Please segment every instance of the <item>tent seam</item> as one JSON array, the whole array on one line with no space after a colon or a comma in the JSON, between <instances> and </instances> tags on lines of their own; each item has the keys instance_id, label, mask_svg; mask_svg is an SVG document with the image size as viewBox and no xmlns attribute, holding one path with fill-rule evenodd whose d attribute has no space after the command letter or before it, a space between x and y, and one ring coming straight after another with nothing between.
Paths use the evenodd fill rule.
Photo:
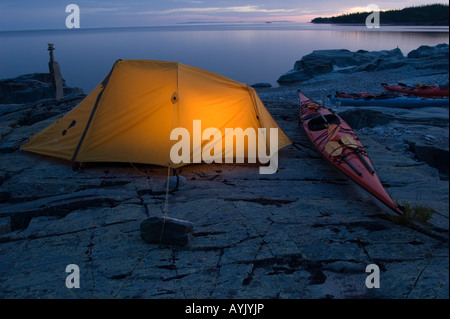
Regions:
<instances>
[{"instance_id":1,"label":"tent seam","mask_svg":"<svg viewBox=\"0 0 450 319\"><path fill-rule=\"evenodd\" d=\"M106 88L113 71L115 67L117 62L121 60L117 60L114 64L111 70L107 76L102 83L103 87L101 91L98 95L95 103L87 123L82 135L75 150L72 158L72 162L75 162L82 145L84 141L92 121L95 113L97 109L104 91L105 91Z\"/></svg>"}]
</instances>

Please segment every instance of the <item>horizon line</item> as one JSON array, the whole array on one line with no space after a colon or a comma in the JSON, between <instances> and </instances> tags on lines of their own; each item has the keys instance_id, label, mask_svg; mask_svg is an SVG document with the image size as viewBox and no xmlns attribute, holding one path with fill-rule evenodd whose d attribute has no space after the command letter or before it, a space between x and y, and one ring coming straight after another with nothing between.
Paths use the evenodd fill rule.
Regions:
<instances>
[{"instance_id":1,"label":"horizon line","mask_svg":"<svg viewBox=\"0 0 450 319\"><path fill-rule=\"evenodd\" d=\"M217 26L221 25L225 26L240 25L252 25L269 26L277 23L287 25L287 24L302 25L319 25L342 26L360 26L365 24L351 24L329 23L315 23L311 21L305 22L301 22L290 20L276 20L272 21L268 20L254 21L246 21L242 20L240 21L197 21L179 22L172 24L151 25L141 26L115 26L89 27L71 28L73 29L65 28L56 28L34 29L22 29L0 30L0 33L29 32L52 32L56 31L59 32L63 31L72 32L79 32L91 30L101 30L124 29L137 29L160 28L172 28L174 29L184 27L205 27L209 25ZM439 29L445 29L449 32L450 25L428 25L400 24L386 24L383 26L414 27L427 27Z\"/></svg>"},{"instance_id":2,"label":"horizon line","mask_svg":"<svg viewBox=\"0 0 450 319\"><path fill-rule=\"evenodd\" d=\"M311 21L305 22L299 22L291 20L274 20L248 21L242 20L240 21L197 21L179 22L172 24L145 25L143 26L111 26L91 27L87 27L73 28L71 29L63 27L59 28L53 28L31 29L9 29L11 30L0 29L0 32L22 32L45 31L70 31L74 30L78 31L83 30L108 29L140 28L150 28L171 27L192 26L197 24L200 25L205 25L209 24L216 25L223 24L221 25L226 25L245 24L254 25L263 24L261 25L276 23L308 24L312 23Z\"/></svg>"}]
</instances>

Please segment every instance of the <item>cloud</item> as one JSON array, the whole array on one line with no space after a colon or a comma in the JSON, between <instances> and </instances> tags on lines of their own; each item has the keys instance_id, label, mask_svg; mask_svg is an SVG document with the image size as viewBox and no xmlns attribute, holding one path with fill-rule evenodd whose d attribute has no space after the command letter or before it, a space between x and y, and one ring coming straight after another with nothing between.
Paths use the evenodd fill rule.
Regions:
<instances>
[{"instance_id":1,"label":"cloud","mask_svg":"<svg viewBox=\"0 0 450 319\"><path fill-rule=\"evenodd\" d=\"M165 10L147 11L141 12L138 14L157 15L165 14L182 13L223 13L227 12L242 13L292 13L298 11L297 9L267 9L261 8L257 6L251 5L245 6L220 7L209 7L187 8L177 8Z\"/></svg>"},{"instance_id":2,"label":"cloud","mask_svg":"<svg viewBox=\"0 0 450 319\"><path fill-rule=\"evenodd\" d=\"M321 0L285 0L281 1L265 0L160 0L94 0L77 0L70 1L42 0L37 1L23 0L0 0L0 30L46 29L53 28L64 28L67 15L65 8L70 3L75 3L79 6L83 27L132 26L165 25L189 21L260 21L281 19L285 20L309 22L313 17L338 15L342 13L358 11L365 8L362 0L343 0L339 1ZM408 6L430 3L445 3L445 0L378 0L374 2L381 10L396 9Z\"/></svg>"},{"instance_id":3,"label":"cloud","mask_svg":"<svg viewBox=\"0 0 450 319\"><path fill-rule=\"evenodd\" d=\"M96 8L88 8L80 7L80 12L83 14L93 14L115 12L120 11L125 9L124 7L106 8L100 8L102 7Z\"/></svg>"}]
</instances>

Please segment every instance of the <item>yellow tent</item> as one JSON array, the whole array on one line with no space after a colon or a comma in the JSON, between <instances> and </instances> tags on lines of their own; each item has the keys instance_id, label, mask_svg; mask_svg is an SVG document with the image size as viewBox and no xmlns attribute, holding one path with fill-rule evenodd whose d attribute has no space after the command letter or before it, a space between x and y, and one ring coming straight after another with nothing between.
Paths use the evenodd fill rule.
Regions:
<instances>
[{"instance_id":1,"label":"yellow tent","mask_svg":"<svg viewBox=\"0 0 450 319\"><path fill-rule=\"evenodd\" d=\"M269 143L269 128L279 129L277 151L291 142L274 121L253 89L246 85L204 70L174 62L147 60L118 60L103 81L75 108L51 125L32 137L21 149L77 162L127 162L153 164L164 166L179 167L191 162L195 162L196 156L210 141L202 139L200 143L191 140L188 157L180 163L173 163L170 157L171 149L178 141L170 136L173 128L182 128L190 134L192 140L195 136L194 124L201 120L201 129L216 128L224 137L226 128L258 129L263 128L267 129L266 143ZM225 156L225 147L223 142L221 155Z\"/></svg>"}]
</instances>

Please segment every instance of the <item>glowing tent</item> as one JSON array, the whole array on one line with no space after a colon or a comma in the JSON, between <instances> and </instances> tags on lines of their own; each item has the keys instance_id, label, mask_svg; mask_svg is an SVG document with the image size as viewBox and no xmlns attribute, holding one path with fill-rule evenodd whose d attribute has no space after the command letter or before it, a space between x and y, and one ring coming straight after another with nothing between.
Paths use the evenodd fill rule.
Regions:
<instances>
[{"instance_id":1,"label":"glowing tent","mask_svg":"<svg viewBox=\"0 0 450 319\"><path fill-rule=\"evenodd\" d=\"M278 128L277 151L291 142L278 126L251 87L207 71L175 62L147 60L118 60L103 81L75 108L51 125L32 137L22 149L33 152L77 162L127 162L153 164L164 166L178 167L194 162L206 145L212 146L213 142L207 139L197 143L192 140L195 136L193 124L200 120L202 129L217 128L224 137L226 128L252 128L256 130L263 128L267 130L266 143L269 143L269 128ZM172 147L178 142L171 137L171 133L174 128L184 128L191 136L189 153L183 162L174 163L170 156ZM220 146L225 159L225 142ZM250 139L246 139L245 148L250 147Z\"/></svg>"}]
</instances>

